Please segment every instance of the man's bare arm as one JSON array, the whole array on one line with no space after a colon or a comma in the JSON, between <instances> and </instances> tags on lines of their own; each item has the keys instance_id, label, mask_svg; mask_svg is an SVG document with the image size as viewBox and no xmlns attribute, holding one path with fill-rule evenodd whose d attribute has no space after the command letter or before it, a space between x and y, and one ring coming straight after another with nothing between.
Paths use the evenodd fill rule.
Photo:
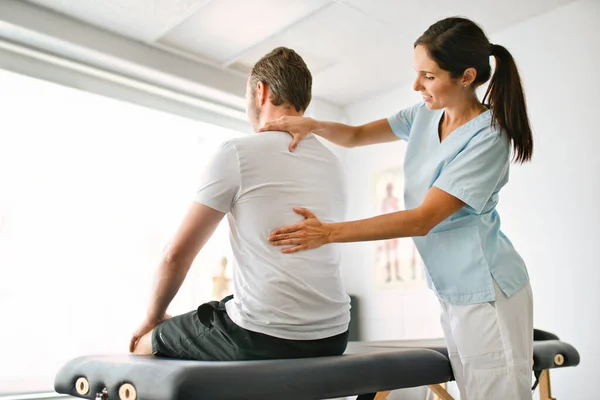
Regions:
<instances>
[{"instance_id":1,"label":"man's bare arm","mask_svg":"<svg viewBox=\"0 0 600 400\"><path fill-rule=\"evenodd\" d=\"M202 204L192 202L176 234L164 254L156 274L155 281L147 316L148 320L161 320L169 305L177 293L183 282L195 257L212 235L225 214Z\"/></svg>"}]
</instances>

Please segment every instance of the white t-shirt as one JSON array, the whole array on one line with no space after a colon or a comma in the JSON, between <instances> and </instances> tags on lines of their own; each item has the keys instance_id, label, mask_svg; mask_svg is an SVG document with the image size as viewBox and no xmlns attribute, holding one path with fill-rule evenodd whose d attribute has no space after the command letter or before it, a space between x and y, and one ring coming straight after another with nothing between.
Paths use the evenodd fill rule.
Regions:
<instances>
[{"instance_id":1,"label":"white t-shirt","mask_svg":"<svg viewBox=\"0 0 600 400\"><path fill-rule=\"evenodd\" d=\"M230 240L236 262L233 273L233 299L226 303L227 314L238 325L246 329L276 337L295 340L308 340L321 339L342 333L348 330L350 303L341 278L339 267L341 254L339 244L329 244L316 249L290 254L281 253L282 247L273 246L266 239L273 229L303 220L302 216L295 213L292 207L304 207L313 212L323 222L339 222L345 217L346 197L341 162L312 134L301 141L293 153L288 152L291 136L283 132L264 132L227 141L223 143L204 173L195 200L200 203L227 214L230 230Z\"/></svg>"}]
</instances>

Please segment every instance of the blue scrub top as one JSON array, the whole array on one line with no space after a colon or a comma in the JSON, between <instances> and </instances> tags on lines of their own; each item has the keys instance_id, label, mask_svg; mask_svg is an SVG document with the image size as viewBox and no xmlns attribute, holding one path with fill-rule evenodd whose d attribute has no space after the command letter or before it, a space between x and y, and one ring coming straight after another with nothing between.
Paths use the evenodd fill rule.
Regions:
<instances>
[{"instance_id":1,"label":"blue scrub top","mask_svg":"<svg viewBox=\"0 0 600 400\"><path fill-rule=\"evenodd\" d=\"M510 297L526 285L529 279L525 264L509 240L500 229L500 219L496 208L499 190L508 182L510 159L510 143L506 134L501 133L497 125L493 126L491 112L486 111L454 131L440 143L438 129L444 110L429 110L424 103L419 103L388 118L390 126L395 134L408 143L404 163L405 185L404 201L407 209L416 208L422 203L427 192L434 186L462 200L465 205L434 228L426 236L413 238L426 267L426 273L429 286L444 301L451 304L471 304L495 301L494 280L505 294Z\"/></svg>"}]
</instances>

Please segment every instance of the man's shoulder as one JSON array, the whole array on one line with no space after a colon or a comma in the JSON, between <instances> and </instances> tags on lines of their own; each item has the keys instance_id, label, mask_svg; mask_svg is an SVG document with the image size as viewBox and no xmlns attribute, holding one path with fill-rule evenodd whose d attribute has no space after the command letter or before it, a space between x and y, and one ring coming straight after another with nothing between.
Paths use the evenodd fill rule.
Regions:
<instances>
[{"instance_id":1,"label":"man's shoulder","mask_svg":"<svg viewBox=\"0 0 600 400\"><path fill-rule=\"evenodd\" d=\"M286 132L278 131L264 131L266 132L255 133L237 137L227 141L234 146L248 146L265 145L273 143L281 143L287 140L291 141L292 137Z\"/></svg>"},{"instance_id":2,"label":"man's shoulder","mask_svg":"<svg viewBox=\"0 0 600 400\"><path fill-rule=\"evenodd\" d=\"M322 161L333 165L342 163L337 156L312 134L305 137L299 144L292 154L295 157L289 158L289 146L293 138L289 133L281 131L267 131L259 133L233 138L224 143L223 146L229 147L233 150L240 161L256 162L262 159L256 155L269 154L276 159L285 163L289 162L294 163L308 160L317 157Z\"/></svg>"},{"instance_id":3,"label":"man's shoulder","mask_svg":"<svg viewBox=\"0 0 600 400\"><path fill-rule=\"evenodd\" d=\"M228 146L235 148L238 152L247 149L253 149L261 148L266 150L269 149L287 151L290 144L293 138L289 133L282 131L266 131L262 132L238 137L231 139L226 142ZM302 152L312 148L312 151L325 149L325 146L317 140L318 139L312 134L305 137L297 148L295 152Z\"/></svg>"}]
</instances>

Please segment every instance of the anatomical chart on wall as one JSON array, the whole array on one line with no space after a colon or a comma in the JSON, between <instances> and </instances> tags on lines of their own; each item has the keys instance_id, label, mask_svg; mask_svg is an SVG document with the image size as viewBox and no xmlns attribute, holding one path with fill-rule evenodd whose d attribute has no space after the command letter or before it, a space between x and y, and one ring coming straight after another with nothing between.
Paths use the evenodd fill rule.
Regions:
<instances>
[{"instance_id":1,"label":"anatomical chart on wall","mask_svg":"<svg viewBox=\"0 0 600 400\"><path fill-rule=\"evenodd\" d=\"M411 238L397 238L375 242L373 270L376 286L382 287L425 288L425 284L423 266L423 262ZM403 197L404 185L404 176L401 166L380 171L373 175L373 206L375 215L391 213L405 209Z\"/></svg>"}]
</instances>

